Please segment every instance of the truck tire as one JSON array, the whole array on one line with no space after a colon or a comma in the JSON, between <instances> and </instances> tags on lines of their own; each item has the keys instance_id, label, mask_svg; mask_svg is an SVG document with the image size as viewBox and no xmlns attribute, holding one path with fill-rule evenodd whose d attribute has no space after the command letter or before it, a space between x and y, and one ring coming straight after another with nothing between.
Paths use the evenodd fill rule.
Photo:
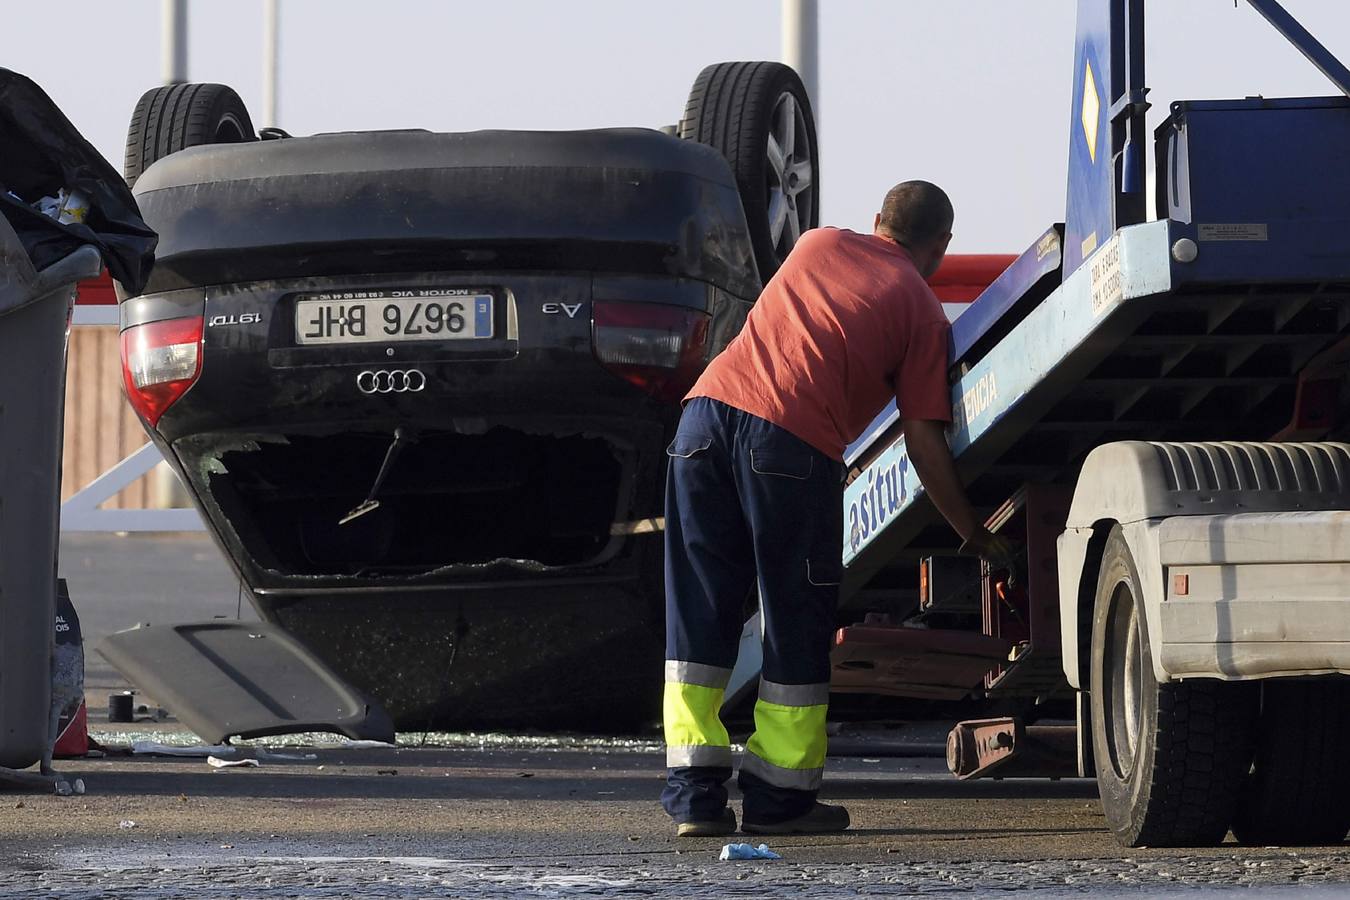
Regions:
<instances>
[{"instance_id":1,"label":"truck tire","mask_svg":"<svg viewBox=\"0 0 1350 900\"><path fill-rule=\"evenodd\" d=\"M1155 679L1137 568L1119 525L1114 527L1104 548L1093 614L1090 678L1092 736L1099 791L1108 826L1123 845L1165 847L1213 845L1223 841L1235 814L1240 788L1251 764L1258 692L1255 685L1202 680L1160 684Z\"/></svg>"},{"instance_id":2,"label":"truck tire","mask_svg":"<svg viewBox=\"0 0 1350 900\"><path fill-rule=\"evenodd\" d=\"M1249 845L1316 845L1340 843L1350 829L1350 769L1344 763L1345 748L1350 737L1350 679L1342 678L1319 681L1267 681L1262 684L1261 705L1254 763L1242 791L1232 831L1240 843Z\"/></svg>"},{"instance_id":3,"label":"truck tire","mask_svg":"<svg viewBox=\"0 0 1350 900\"><path fill-rule=\"evenodd\" d=\"M775 62L721 62L704 68L693 84L679 129L679 136L713 147L724 155L734 172L747 219L761 282L768 282L804 231L819 225L819 161L815 126L810 100L798 75L791 67Z\"/></svg>"},{"instance_id":4,"label":"truck tire","mask_svg":"<svg viewBox=\"0 0 1350 900\"><path fill-rule=\"evenodd\" d=\"M204 83L200 84L175 84L148 90L135 106L129 126L124 165L124 174L129 185L133 185L142 172L157 160L188 147L211 144L247 142L257 139L246 107L236 92L226 85Z\"/></svg>"}]
</instances>

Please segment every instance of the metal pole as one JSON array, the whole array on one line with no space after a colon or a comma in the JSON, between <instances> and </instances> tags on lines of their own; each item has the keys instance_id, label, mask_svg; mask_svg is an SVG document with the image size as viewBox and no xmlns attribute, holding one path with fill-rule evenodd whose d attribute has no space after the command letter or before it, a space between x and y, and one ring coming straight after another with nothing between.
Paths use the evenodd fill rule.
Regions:
<instances>
[{"instance_id":1,"label":"metal pole","mask_svg":"<svg viewBox=\"0 0 1350 900\"><path fill-rule=\"evenodd\" d=\"M263 89L263 127L276 127L278 108L279 28L279 12L280 0L264 0L263 25L262 79Z\"/></svg>"},{"instance_id":2,"label":"metal pole","mask_svg":"<svg viewBox=\"0 0 1350 900\"><path fill-rule=\"evenodd\" d=\"M186 0L161 0L162 18L162 81L166 84L186 83L188 65L187 32L188 4Z\"/></svg>"},{"instance_id":3,"label":"metal pole","mask_svg":"<svg viewBox=\"0 0 1350 900\"><path fill-rule=\"evenodd\" d=\"M1275 0L1246 0L1249 4L1288 40L1344 93L1350 97L1350 70Z\"/></svg>"},{"instance_id":4,"label":"metal pole","mask_svg":"<svg viewBox=\"0 0 1350 900\"><path fill-rule=\"evenodd\" d=\"M796 70L800 76L808 94L817 122L820 118L820 110L818 88L818 0L782 0L781 58L783 62Z\"/></svg>"}]
</instances>

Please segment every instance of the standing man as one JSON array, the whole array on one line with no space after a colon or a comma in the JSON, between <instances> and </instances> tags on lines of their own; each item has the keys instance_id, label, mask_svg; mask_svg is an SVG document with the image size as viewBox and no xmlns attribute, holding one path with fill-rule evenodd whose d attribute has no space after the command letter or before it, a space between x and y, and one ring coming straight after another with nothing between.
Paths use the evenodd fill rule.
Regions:
<instances>
[{"instance_id":1,"label":"standing man","mask_svg":"<svg viewBox=\"0 0 1350 900\"><path fill-rule=\"evenodd\" d=\"M690 393L669 453L666 517L667 640L664 703L668 782L662 799L681 836L725 835L737 830L725 785L732 773L731 742L718 714L737 653L744 603L757 585L763 618L763 667L752 735L747 742L738 782L744 797L742 829L755 834L835 832L849 827L847 809L816 802L825 760L830 646L842 578L842 453L892 396L899 403L908 454L930 498L965 542L962 549L998 559L1007 555L1006 543L988 532L977 519L958 480L944 433L952 411L947 377L950 325L926 280L937 271L951 238L954 211L944 191L926 181L908 181L889 190L870 236L828 227L805 233L756 303L740 335L710 365Z\"/></svg>"}]
</instances>

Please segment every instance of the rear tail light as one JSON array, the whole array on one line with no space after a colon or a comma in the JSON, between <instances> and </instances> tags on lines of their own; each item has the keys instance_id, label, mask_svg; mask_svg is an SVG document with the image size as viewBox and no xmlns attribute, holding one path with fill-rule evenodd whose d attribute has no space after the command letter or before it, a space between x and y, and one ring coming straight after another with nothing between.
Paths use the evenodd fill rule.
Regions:
<instances>
[{"instance_id":1,"label":"rear tail light","mask_svg":"<svg viewBox=\"0 0 1350 900\"><path fill-rule=\"evenodd\" d=\"M673 402L682 399L697 379L706 362L709 316L701 311L682 307L642 302L596 301L593 305L593 347L596 358L610 371L660 399Z\"/></svg>"},{"instance_id":2,"label":"rear tail light","mask_svg":"<svg viewBox=\"0 0 1350 900\"><path fill-rule=\"evenodd\" d=\"M121 355L125 390L129 401L138 414L152 426L156 425L164 412L186 392L201 374L202 361L203 317L197 316L160 321L131 327L121 334Z\"/></svg>"}]
</instances>

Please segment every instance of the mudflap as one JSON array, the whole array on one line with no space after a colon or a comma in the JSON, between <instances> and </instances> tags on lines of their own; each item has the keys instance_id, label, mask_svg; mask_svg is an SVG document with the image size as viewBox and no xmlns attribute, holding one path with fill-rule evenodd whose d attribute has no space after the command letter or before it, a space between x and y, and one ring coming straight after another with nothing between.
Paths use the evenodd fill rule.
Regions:
<instances>
[{"instance_id":1,"label":"mudflap","mask_svg":"<svg viewBox=\"0 0 1350 900\"><path fill-rule=\"evenodd\" d=\"M232 737L247 738L307 732L333 732L357 739L394 742L394 724L384 709L344 681L285 630L267 622L214 621L161 626L143 625L107 636L95 648L136 687L156 698L203 740L218 744Z\"/></svg>"}]
</instances>

